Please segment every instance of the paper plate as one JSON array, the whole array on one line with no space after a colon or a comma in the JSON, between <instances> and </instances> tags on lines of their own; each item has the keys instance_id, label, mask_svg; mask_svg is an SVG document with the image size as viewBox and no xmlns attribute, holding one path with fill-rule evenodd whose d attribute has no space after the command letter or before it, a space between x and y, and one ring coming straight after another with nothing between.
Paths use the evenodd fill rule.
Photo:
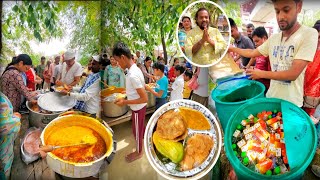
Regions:
<instances>
[{"instance_id":1,"label":"paper plate","mask_svg":"<svg viewBox=\"0 0 320 180\"><path fill-rule=\"evenodd\" d=\"M73 98L69 96L63 96L58 93L54 92L51 92L44 94L38 98L38 105L43 109L48 111L57 112L67 111L68 110L75 106L77 101Z\"/></svg>"},{"instance_id":2,"label":"paper plate","mask_svg":"<svg viewBox=\"0 0 320 180\"><path fill-rule=\"evenodd\" d=\"M202 105L194 101L188 100L176 100L165 104L158 109L152 116L148 122L145 132L145 136L144 143L146 154L149 162L156 171L162 176L167 179L198 179L206 175L213 167L217 161L220 155L222 142L222 136L220 127L216 119L212 113L208 109ZM152 140L152 136L156 128L157 122L160 116L169 110L178 108L180 107L186 107L194 109L200 111L207 119L211 127L210 130L198 130L188 129L188 135L186 139L190 137L195 134L205 134L210 136L214 141L214 145L205 161L200 165L190 170L184 171L180 171L176 169L177 164L171 162L164 164L159 158ZM183 143L185 145L185 139Z\"/></svg>"}]
</instances>

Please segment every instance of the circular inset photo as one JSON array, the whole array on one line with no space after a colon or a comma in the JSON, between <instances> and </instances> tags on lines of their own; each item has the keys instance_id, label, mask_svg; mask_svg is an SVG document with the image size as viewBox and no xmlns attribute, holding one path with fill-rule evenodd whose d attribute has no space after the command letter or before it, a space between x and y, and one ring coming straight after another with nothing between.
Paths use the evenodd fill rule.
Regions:
<instances>
[{"instance_id":1,"label":"circular inset photo","mask_svg":"<svg viewBox=\"0 0 320 180\"><path fill-rule=\"evenodd\" d=\"M226 15L222 8L217 4L213 2L209 1L201 0L192 3L184 10L179 19L176 35L177 37L177 41L179 44L180 50L184 57L192 64L196 66L203 67L208 67L216 64L224 57L227 52L228 48L230 44L231 35L230 30L230 24Z\"/></svg>"},{"instance_id":2,"label":"circular inset photo","mask_svg":"<svg viewBox=\"0 0 320 180\"><path fill-rule=\"evenodd\" d=\"M154 169L162 176L167 179L198 179L206 175L213 167L217 161L221 151L222 141L222 136L220 127L216 119L208 109L199 103L189 100L174 100L162 106L153 114L148 123L145 132L144 147L149 162Z\"/></svg>"}]
</instances>

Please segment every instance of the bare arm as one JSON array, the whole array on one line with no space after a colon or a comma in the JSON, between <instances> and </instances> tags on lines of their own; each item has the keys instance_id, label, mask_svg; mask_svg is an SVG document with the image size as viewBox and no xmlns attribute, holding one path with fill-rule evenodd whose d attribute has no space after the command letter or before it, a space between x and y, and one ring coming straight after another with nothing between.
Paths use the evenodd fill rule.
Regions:
<instances>
[{"instance_id":1,"label":"bare arm","mask_svg":"<svg viewBox=\"0 0 320 180\"><path fill-rule=\"evenodd\" d=\"M135 90L138 92L140 98L132 100L124 100L124 104L138 104L147 103L148 99L146 92L144 88L140 88Z\"/></svg>"},{"instance_id":2,"label":"bare arm","mask_svg":"<svg viewBox=\"0 0 320 180\"><path fill-rule=\"evenodd\" d=\"M256 49L242 49L234 47L229 47L229 51L228 49L229 52L234 52L244 57L252 58L255 57L263 55Z\"/></svg>"},{"instance_id":3,"label":"bare arm","mask_svg":"<svg viewBox=\"0 0 320 180\"><path fill-rule=\"evenodd\" d=\"M163 90L161 90L158 92L156 92L151 89L150 92L154 95L159 98L161 98L163 94Z\"/></svg>"},{"instance_id":4,"label":"bare arm","mask_svg":"<svg viewBox=\"0 0 320 180\"><path fill-rule=\"evenodd\" d=\"M289 70L281 71L275 71L277 72L270 71L252 70L251 69L247 70L247 73L249 76L250 74L252 79L258 79L262 78L269 79L287 81L295 81L305 68L309 62L304 60L298 59L299 60L294 60L290 69Z\"/></svg>"},{"instance_id":5,"label":"bare arm","mask_svg":"<svg viewBox=\"0 0 320 180\"><path fill-rule=\"evenodd\" d=\"M251 58L246 67L248 69L249 69L251 65L255 63L256 59L255 58Z\"/></svg>"},{"instance_id":6,"label":"bare arm","mask_svg":"<svg viewBox=\"0 0 320 180\"><path fill-rule=\"evenodd\" d=\"M67 86L74 86L78 84L80 80L80 77L82 76L77 76L73 79L75 80Z\"/></svg>"}]
</instances>

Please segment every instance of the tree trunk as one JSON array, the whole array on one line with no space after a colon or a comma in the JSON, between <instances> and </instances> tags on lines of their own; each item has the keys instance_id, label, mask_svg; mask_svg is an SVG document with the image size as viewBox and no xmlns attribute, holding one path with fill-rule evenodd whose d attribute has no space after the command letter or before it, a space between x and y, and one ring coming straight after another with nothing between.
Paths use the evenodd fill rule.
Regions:
<instances>
[{"instance_id":1,"label":"tree trunk","mask_svg":"<svg viewBox=\"0 0 320 180\"><path fill-rule=\"evenodd\" d=\"M163 49L164 57L165 60L167 65L168 61L167 63L168 57L166 47L165 37L163 28L163 23L161 23L161 25L160 29L161 33L160 32L161 36L161 40ZM165 0L162 0L162 14L165 13L164 6L165 6L164 1Z\"/></svg>"}]
</instances>

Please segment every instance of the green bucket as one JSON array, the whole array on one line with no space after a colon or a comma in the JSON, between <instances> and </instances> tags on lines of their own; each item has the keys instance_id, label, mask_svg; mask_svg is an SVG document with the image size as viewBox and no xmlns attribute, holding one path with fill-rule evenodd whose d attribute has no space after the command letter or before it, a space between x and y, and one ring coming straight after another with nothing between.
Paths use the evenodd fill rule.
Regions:
<instances>
[{"instance_id":1,"label":"green bucket","mask_svg":"<svg viewBox=\"0 0 320 180\"><path fill-rule=\"evenodd\" d=\"M301 179L304 172L313 159L316 150L317 142L317 138L315 126L308 115L300 108L290 102L274 98L259 98L251 101L239 107L237 111L233 113L228 124L225 132L224 141L226 154L237 175L238 179L279 179L283 180L290 179ZM232 148L232 143L231 139L235 130L237 125L244 119L245 119L251 114L255 115L260 112L265 111L272 111L275 110L281 110L283 118L284 135L287 155L290 168L290 171L284 174L271 176L267 176L253 171L244 166L234 154Z\"/></svg>"},{"instance_id":2,"label":"green bucket","mask_svg":"<svg viewBox=\"0 0 320 180\"><path fill-rule=\"evenodd\" d=\"M265 86L261 83L257 81L243 79L234 80L228 81L219 85L212 91L211 96L215 103L216 110L224 132L230 117L240 106L253 99L260 98L264 97Z\"/></svg>"}]
</instances>

